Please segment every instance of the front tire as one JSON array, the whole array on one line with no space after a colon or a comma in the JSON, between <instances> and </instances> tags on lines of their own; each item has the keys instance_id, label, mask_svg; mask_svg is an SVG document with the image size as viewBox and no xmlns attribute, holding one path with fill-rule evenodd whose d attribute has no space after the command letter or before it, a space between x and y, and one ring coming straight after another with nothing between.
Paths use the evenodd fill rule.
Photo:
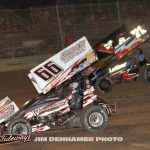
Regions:
<instances>
[{"instance_id":1,"label":"front tire","mask_svg":"<svg viewBox=\"0 0 150 150\"><path fill-rule=\"evenodd\" d=\"M96 82L96 87L98 90L103 92L104 93L110 92L112 89L112 83L110 79L108 78L98 78Z\"/></svg>"},{"instance_id":2,"label":"front tire","mask_svg":"<svg viewBox=\"0 0 150 150\"><path fill-rule=\"evenodd\" d=\"M30 135L32 133L32 129L30 124L27 120L23 119L16 119L12 121L8 124L7 129L7 133L10 134L21 134Z\"/></svg>"},{"instance_id":3,"label":"front tire","mask_svg":"<svg viewBox=\"0 0 150 150\"><path fill-rule=\"evenodd\" d=\"M80 117L82 127L83 127L88 130L91 131L100 131L104 130L107 126L108 122L108 116L105 110L101 108L99 107L101 106L97 106L93 105L89 107L87 107L89 108L85 110L81 116L81 119Z\"/></svg>"}]
</instances>

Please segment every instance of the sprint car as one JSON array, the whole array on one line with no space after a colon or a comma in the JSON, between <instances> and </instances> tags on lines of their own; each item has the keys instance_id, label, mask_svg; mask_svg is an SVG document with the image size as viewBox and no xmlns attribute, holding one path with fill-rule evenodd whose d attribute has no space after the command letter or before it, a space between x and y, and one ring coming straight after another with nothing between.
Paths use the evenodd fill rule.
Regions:
<instances>
[{"instance_id":1,"label":"sprint car","mask_svg":"<svg viewBox=\"0 0 150 150\"><path fill-rule=\"evenodd\" d=\"M127 31L126 27L124 26L121 27L111 34L106 38L97 46L96 47L96 51L98 55L99 59L101 59L105 57L110 56L110 58L116 58L115 60L116 64L115 66L109 65L112 66L108 68L108 65L105 69L98 68L88 69L93 71L88 73L90 78L91 78L97 88L98 89L103 92L107 92L111 91L113 83L113 81L120 80L127 81L132 79L136 80L140 76L146 81L150 81L150 64L146 59L144 55L143 50L138 47L145 42L149 37L149 35L144 25L140 25L130 31Z\"/></svg>"},{"instance_id":2,"label":"sprint car","mask_svg":"<svg viewBox=\"0 0 150 150\"><path fill-rule=\"evenodd\" d=\"M33 132L47 131L46 130L67 128L78 127L83 127L90 131L95 131L102 130L106 127L108 122L108 118L115 110L112 105L108 104L103 100L98 97L95 91L94 87L92 83L81 71L90 65L98 59L90 45L85 37L83 37L68 47L58 53L37 66L30 70L29 76L35 88L39 94L39 96L28 101L20 108L18 108L14 101L12 101L7 97L0 101L0 129L1 133L14 134L30 134Z\"/></svg>"}]
</instances>

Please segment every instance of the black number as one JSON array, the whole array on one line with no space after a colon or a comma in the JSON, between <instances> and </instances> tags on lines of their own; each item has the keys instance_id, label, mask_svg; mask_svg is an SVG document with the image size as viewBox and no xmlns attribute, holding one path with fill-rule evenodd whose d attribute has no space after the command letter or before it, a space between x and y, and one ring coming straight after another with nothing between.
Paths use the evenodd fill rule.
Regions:
<instances>
[{"instance_id":1,"label":"black number","mask_svg":"<svg viewBox=\"0 0 150 150\"><path fill-rule=\"evenodd\" d=\"M55 64L51 62L48 63L43 66L48 70L55 75L61 72L63 70Z\"/></svg>"},{"instance_id":2,"label":"black number","mask_svg":"<svg viewBox=\"0 0 150 150\"><path fill-rule=\"evenodd\" d=\"M46 81L50 79L56 75L63 71L64 70L57 65L53 63L55 62L50 62L52 61L49 62L42 67L41 67L37 70L33 72L36 74L44 80Z\"/></svg>"},{"instance_id":3,"label":"black number","mask_svg":"<svg viewBox=\"0 0 150 150\"><path fill-rule=\"evenodd\" d=\"M45 68L39 68L39 69L35 71L35 75L36 74L44 80L46 81L53 77L53 75L46 70L43 69Z\"/></svg>"}]
</instances>

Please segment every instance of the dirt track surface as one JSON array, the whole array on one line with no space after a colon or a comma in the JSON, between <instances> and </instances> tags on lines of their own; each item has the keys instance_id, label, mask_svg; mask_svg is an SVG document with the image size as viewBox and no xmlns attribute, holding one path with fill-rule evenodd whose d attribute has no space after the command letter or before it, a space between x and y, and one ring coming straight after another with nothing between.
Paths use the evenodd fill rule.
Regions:
<instances>
[{"instance_id":1,"label":"dirt track surface","mask_svg":"<svg viewBox=\"0 0 150 150\"><path fill-rule=\"evenodd\" d=\"M107 94L103 94L99 93L100 96L104 98L110 103L117 102L117 112L110 118L108 127L102 132L89 132L82 129L73 129L67 130L69 129L62 130L43 132L33 135L40 137L57 137L55 136L64 137L69 137L67 136L76 137L80 136L89 137L123 137L123 142L100 142L102 141L96 142L62 142L64 143L58 142L29 142L22 144L21 143L8 145L0 145L0 150L25 150L29 149L36 150L49 150L53 149L58 150L56 149L67 150L69 149L74 150L78 149L87 150L99 150L97 149L106 150L150 150L150 84L147 84L141 81L131 81L131 82L120 84L116 84L113 88L112 92ZM28 100L37 95L37 93L34 88L27 76L28 71L18 71L16 72L0 73L0 84L1 82L0 91L0 99L4 98L5 96L9 96L20 107Z\"/></svg>"}]
</instances>

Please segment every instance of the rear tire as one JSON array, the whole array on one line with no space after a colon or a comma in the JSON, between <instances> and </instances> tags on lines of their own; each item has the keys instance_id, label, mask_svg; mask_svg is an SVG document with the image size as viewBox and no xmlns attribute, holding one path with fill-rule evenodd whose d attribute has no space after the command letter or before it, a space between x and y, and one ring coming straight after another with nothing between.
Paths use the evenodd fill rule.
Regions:
<instances>
[{"instance_id":1,"label":"rear tire","mask_svg":"<svg viewBox=\"0 0 150 150\"><path fill-rule=\"evenodd\" d=\"M80 119L81 125L83 127L87 130L92 131L100 131L104 130L107 126L108 122L108 116L105 110L101 108L100 107L100 106L99 106L94 105L90 106L85 110L83 112Z\"/></svg>"},{"instance_id":2,"label":"rear tire","mask_svg":"<svg viewBox=\"0 0 150 150\"><path fill-rule=\"evenodd\" d=\"M30 135L32 133L32 129L30 124L27 120L23 119L16 119L12 121L8 124L7 129L7 133L10 134L21 134Z\"/></svg>"},{"instance_id":3,"label":"rear tire","mask_svg":"<svg viewBox=\"0 0 150 150\"><path fill-rule=\"evenodd\" d=\"M100 91L102 91L104 93L110 92L112 89L112 83L111 79L107 78L98 78L96 82L96 88Z\"/></svg>"},{"instance_id":4,"label":"rear tire","mask_svg":"<svg viewBox=\"0 0 150 150\"><path fill-rule=\"evenodd\" d=\"M144 78L146 82L150 82L150 67L146 67L144 73Z\"/></svg>"}]
</instances>

